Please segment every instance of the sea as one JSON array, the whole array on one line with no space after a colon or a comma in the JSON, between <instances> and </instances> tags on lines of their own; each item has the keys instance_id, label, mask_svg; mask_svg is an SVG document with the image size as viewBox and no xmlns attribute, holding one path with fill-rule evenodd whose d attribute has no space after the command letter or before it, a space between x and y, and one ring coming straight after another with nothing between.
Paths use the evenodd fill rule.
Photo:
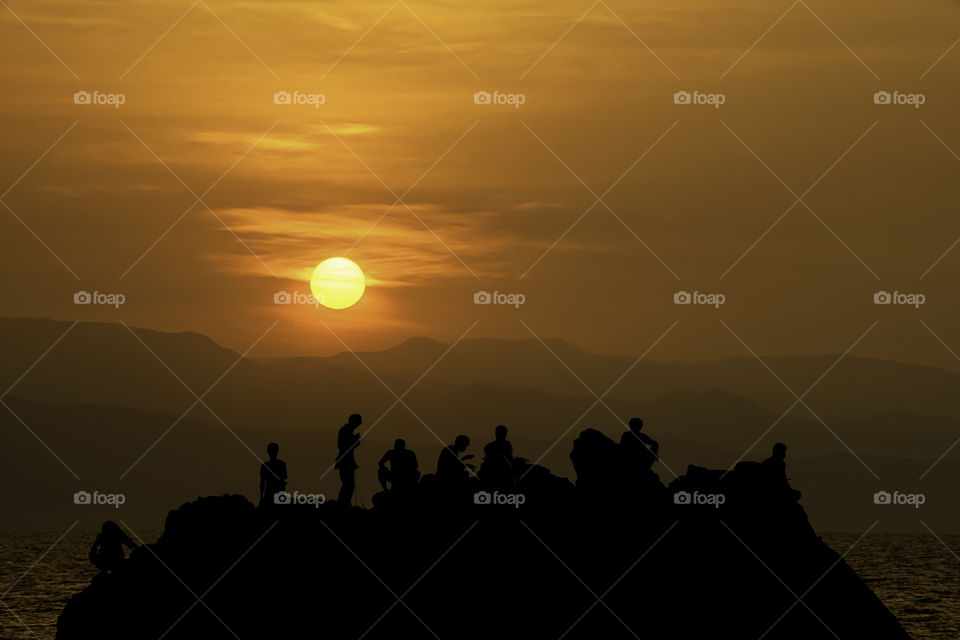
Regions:
<instances>
[{"instance_id":1,"label":"sea","mask_svg":"<svg viewBox=\"0 0 960 640\"><path fill-rule=\"evenodd\" d=\"M960 639L960 560L954 552L960 552L960 536L944 536L940 540L930 535L872 533L858 542L859 534L834 533L821 536L829 545L840 553L847 552L846 560L888 607L914 640ZM0 640L51 639L55 638L57 618L69 597L87 586L95 573L87 557L96 532L72 531L61 539L62 534L36 532L0 533ZM156 540L157 533L147 535L140 533L146 541Z\"/></svg>"}]
</instances>

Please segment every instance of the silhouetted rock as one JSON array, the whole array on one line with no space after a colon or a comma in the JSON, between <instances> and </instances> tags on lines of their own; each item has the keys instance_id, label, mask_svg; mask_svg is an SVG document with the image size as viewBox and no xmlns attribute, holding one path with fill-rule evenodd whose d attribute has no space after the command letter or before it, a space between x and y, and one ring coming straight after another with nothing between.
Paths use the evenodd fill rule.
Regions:
<instances>
[{"instance_id":1,"label":"silhouetted rock","mask_svg":"<svg viewBox=\"0 0 960 640\"><path fill-rule=\"evenodd\" d=\"M451 487L430 474L401 499L384 499L372 510L344 509L336 505L285 505L271 511L257 510L243 496L204 497L170 512L163 535L155 543L135 550L121 568L99 578L69 601L58 623L58 639L166 638L342 638L541 639L686 638L907 639L902 627L846 563L814 534L799 503L786 491L769 492L756 483L750 464L727 473L694 467L667 488L632 488L643 495L618 502L599 500L622 476L617 443L589 429L578 436L571 456L578 473L577 486L516 458L517 486L505 492L474 478Z\"/></svg>"}]
</instances>

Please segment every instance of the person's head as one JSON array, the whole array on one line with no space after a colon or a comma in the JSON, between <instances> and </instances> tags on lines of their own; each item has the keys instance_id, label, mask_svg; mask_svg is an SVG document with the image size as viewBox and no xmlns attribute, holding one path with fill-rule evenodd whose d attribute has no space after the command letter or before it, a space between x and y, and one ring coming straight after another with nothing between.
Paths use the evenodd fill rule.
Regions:
<instances>
[{"instance_id":1,"label":"person's head","mask_svg":"<svg viewBox=\"0 0 960 640\"><path fill-rule=\"evenodd\" d=\"M641 431L643 426L643 421L639 418L635 417L630 419L629 424L629 428L631 432L637 433Z\"/></svg>"},{"instance_id":2,"label":"person's head","mask_svg":"<svg viewBox=\"0 0 960 640\"><path fill-rule=\"evenodd\" d=\"M495 438L498 440L502 440L506 439L508 432L508 428L503 425L498 425L495 430Z\"/></svg>"},{"instance_id":3,"label":"person's head","mask_svg":"<svg viewBox=\"0 0 960 640\"><path fill-rule=\"evenodd\" d=\"M115 536L122 535L122 531L118 525L113 521L105 521L102 526L101 533L107 536Z\"/></svg>"},{"instance_id":4,"label":"person's head","mask_svg":"<svg viewBox=\"0 0 960 640\"><path fill-rule=\"evenodd\" d=\"M279 447L278 443L274 442L270 442L267 446L267 450L268 456L272 459L276 458L279 452Z\"/></svg>"},{"instance_id":5,"label":"person's head","mask_svg":"<svg viewBox=\"0 0 960 640\"><path fill-rule=\"evenodd\" d=\"M401 450L405 449L406 445L405 440L401 438L397 438L394 443L394 449Z\"/></svg>"},{"instance_id":6,"label":"person's head","mask_svg":"<svg viewBox=\"0 0 960 640\"><path fill-rule=\"evenodd\" d=\"M355 428L362 424L362 417L358 414L354 413L349 416L347 424Z\"/></svg>"},{"instance_id":7,"label":"person's head","mask_svg":"<svg viewBox=\"0 0 960 640\"><path fill-rule=\"evenodd\" d=\"M787 447L784 443L777 442L773 447L773 457L779 459L785 459Z\"/></svg>"},{"instance_id":8,"label":"person's head","mask_svg":"<svg viewBox=\"0 0 960 640\"><path fill-rule=\"evenodd\" d=\"M468 436L464 435L458 435L453 446L460 451L464 451L468 448L470 444L470 440Z\"/></svg>"}]
</instances>

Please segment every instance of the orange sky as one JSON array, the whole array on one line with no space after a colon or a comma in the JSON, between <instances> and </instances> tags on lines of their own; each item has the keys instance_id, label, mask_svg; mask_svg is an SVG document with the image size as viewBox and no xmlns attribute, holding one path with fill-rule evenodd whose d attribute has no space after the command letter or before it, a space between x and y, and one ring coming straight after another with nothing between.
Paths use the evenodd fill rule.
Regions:
<instances>
[{"instance_id":1,"label":"orange sky","mask_svg":"<svg viewBox=\"0 0 960 640\"><path fill-rule=\"evenodd\" d=\"M451 342L479 319L472 335L530 337L522 322L539 335L563 337L592 350L639 355L677 319L677 328L650 358L706 359L746 353L721 320L759 353L841 353L876 320L881 321L857 353L954 366L958 363L933 334L960 352L956 283L960 249L944 254L960 235L960 125L957 121L960 9L956 2L881 3L657 2L495 2L466 6L432 2L154 2L10 2L0 13L3 92L0 107L3 267L0 314L115 321L161 329L199 331L241 352L279 319L256 355L334 352L349 347L376 350L417 334ZM366 296L346 312L272 304L275 291L309 291L306 280L317 262L339 254L357 261L369 276ZM124 293L122 308L73 305L76 290ZM677 290L724 293L721 309L673 304ZM924 293L922 308L872 304L876 290ZM523 307L473 305L477 290L524 294ZM873 104L875 91L924 94L923 106ZM722 107L674 104L677 90L725 96ZM522 106L473 104L477 91L523 94ZM76 91L123 94L122 106L74 104ZM274 104L277 91L324 95L322 106Z\"/></svg>"}]
</instances>

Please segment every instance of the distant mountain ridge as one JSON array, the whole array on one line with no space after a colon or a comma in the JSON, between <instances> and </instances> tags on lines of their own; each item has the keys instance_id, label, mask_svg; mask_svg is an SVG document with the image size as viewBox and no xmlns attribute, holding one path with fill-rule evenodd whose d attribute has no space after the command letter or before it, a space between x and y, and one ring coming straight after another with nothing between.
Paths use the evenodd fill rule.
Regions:
<instances>
[{"instance_id":1,"label":"distant mountain ridge","mask_svg":"<svg viewBox=\"0 0 960 640\"><path fill-rule=\"evenodd\" d=\"M245 357L198 333L171 333L104 323L78 323L52 348L70 326L69 322L27 318L0 318L0 345L6 357L0 363L0 385L16 385L10 395L47 404L102 404L165 412L187 407L195 399L177 378L199 395L228 371L210 394L210 401L226 396L246 406L238 415L263 422L269 415L297 422L318 394L335 392L342 403L375 404L394 399L369 370L399 394L429 370L417 388L461 388L475 386L536 390L556 397L591 398L609 391L608 402L655 404L680 392L724 392L778 415L797 400L758 360L750 356L712 361L671 363L589 353L563 340L466 339L452 346L419 336L383 351L346 353L325 357L269 358ZM825 420L885 420L890 416L928 417L935 422L960 422L960 406L954 401L960 375L940 368L846 355L803 400ZM765 363L799 396L838 360L839 355L762 357ZM39 356L49 349L49 353L34 366Z\"/></svg>"},{"instance_id":2,"label":"distant mountain ridge","mask_svg":"<svg viewBox=\"0 0 960 640\"><path fill-rule=\"evenodd\" d=\"M689 462L721 467L766 455L773 441L786 441L797 460L810 459L804 482L820 496L812 509L838 522L852 518L849 500L869 502L877 481L856 457L862 457L881 477L909 486L954 443L960 431L954 399L960 376L940 369L846 356L806 399L816 416L800 405L783 415L796 399L752 357L700 363L641 362L599 403L578 378L600 396L635 362L632 358L591 354L562 341L544 341L575 375L537 340L467 339L453 347L426 338L412 339L385 351L298 358L246 358L200 334L164 332L99 323L73 323L30 318L0 318L0 389L13 388L4 400L18 417L0 408L1 446L9 487L41 468L67 484L57 491L69 490L73 479L30 433L35 432L88 482L101 459L105 483L115 482L162 435L162 439L130 477L150 491L163 469L176 468L207 477L207 491L220 491L223 446L231 451L229 464L242 475L270 439L280 440L302 483L318 478L335 457L335 432L350 412L361 412L370 431L359 454L360 464L369 470L395 437L405 437L429 470L441 446L462 432L470 435L479 451L497 424L508 424L517 453L564 473L572 438L590 426L616 438L630 416L641 416L662 447L661 477L684 472ZM834 356L764 358L799 395L836 360ZM958 473L955 450L929 477L936 487L953 490ZM838 485L850 494L843 501L834 496ZM403 398L402 405L381 381ZM421 381L403 395L429 369Z\"/></svg>"}]
</instances>

